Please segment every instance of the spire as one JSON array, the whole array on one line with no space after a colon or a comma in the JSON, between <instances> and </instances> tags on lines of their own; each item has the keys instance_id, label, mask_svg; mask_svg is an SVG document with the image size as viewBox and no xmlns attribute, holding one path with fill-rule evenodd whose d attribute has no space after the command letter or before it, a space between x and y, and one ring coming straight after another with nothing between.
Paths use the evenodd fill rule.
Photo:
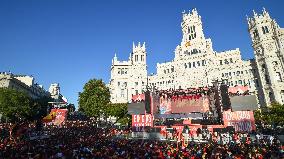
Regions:
<instances>
[{"instance_id":1,"label":"spire","mask_svg":"<svg viewBox=\"0 0 284 159\"><path fill-rule=\"evenodd\" d=\"M133 40L133 51L135 48L135 44Z\"/></svg>"},{"instance_id":2,"label":"spire","mask_svg":"<svg viewBox=\"0 0 284 159\"><path fill-rule=\"evenodd\" d=\"M141 46L139 41L138 44L139 49Z\"/></svg>"},{"instance_id":3,"label":"spire","mask_svg":"<svg viewBox=\"0 0 284 159\"><path fill-rule=\"evenodd\" d=\"M145 47L145 43L144 41L142 47L145 51L146 45Z\"/></svg>"},{"instance_id":4,"label":"spire","mask_svg":"<svg viewBox=\"0 0 284 159\"><path fill-rule=\"evenodd\" d=\"M254 17L258 16L256 15L258 14L254 11L256 10L253 10Z\"/></svg>"},{"instance_id":5,"label":"spire","mask_svg":"<svg viewBox=\"0 0 284 159\"><path fill-rule=\"evenodd\" d=\"M267 13L265 8L263 6L263 14Z\"/></svg>"},{"instance_id":6,"label":"spire","mask_svg":"<svg viewBox=\"0 0 284 159\"><path fill-rule=\"evenodd\" d=\"M114 59L113 57L114 61L117 61L117 56L115 52Z\"/></svg>"},{"instance_id":7,"label":"spire","mask_svg":"<svg viewBox=\"0 0 284 159\"><path fill-rule=\"evenodd\" d=\"M263 16L267 16L270 17L269 14L263 6Z\"/></svg>"}]
</instances>

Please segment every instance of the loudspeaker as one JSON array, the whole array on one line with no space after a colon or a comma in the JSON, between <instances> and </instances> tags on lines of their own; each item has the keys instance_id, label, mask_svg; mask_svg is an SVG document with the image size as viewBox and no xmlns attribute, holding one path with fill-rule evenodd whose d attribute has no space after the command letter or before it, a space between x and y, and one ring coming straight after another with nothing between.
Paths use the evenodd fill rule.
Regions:
<instances>
[{"instance_id":1,"label":"loudspeaker","mask_svg":"<svg viewBox=\"0 0 284 159\"><path fill-rule=\"evenodd\" d=\"M147 114L151 114L151 100L150 91L147 90L145 93L145 109Z\"/></svg>"},{"instance_id":2,"label":"loudspeaker","mask_svg":"<svg viewBox=\"0 0 284 159\"><path fill-rule=\"evenodd\" d=\"M202 120L200 119L192 119L191 122L191 124L201 124Z\"/></svg>"},{"instance_id":3,"label":"loudspeaker","mask_svg":"<svg viewBox=\"0 0 284 159\"><path fill-rule=\"evenodd\" d=\"M221 96L222 100L223 110L225 110L225 111L231 108L231 106L228 90L228 86L224 84L223 83L220 87Z\"/></svg>"}]
</instances>

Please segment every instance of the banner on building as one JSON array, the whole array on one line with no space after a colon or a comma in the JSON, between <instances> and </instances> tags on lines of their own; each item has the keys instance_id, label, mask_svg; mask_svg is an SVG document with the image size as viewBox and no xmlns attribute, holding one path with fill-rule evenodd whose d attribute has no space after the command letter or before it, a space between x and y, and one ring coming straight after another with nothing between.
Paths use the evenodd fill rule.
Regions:
<instances>
[{"instance_id":1,"label":"banner on building","mask_svg":"<svg viewBox=\"0 0 284 159\"><path fill-rule=\"evenodd\" d=\"M249 87L247 86L236 86L234 87L229 87L228 90L229 93L240 93L241 94L249 90Z\"/></svg>"},{"instance_id":2,"label":"banner on building","mask_svg":"<svg viewBox=\"0 0 284 159\"><path fill-rule=\"evenodd\" d=\"M133 103L134 102L138 102L145 101L145 94L140 94L136 95L133 95L132 98Z\"/></svg>"},{"instance_id":3,"label":"banner on building","mask_svg":"<svg viewBox=\"0 0 284 159\"><path fill-rule=\"evenodd\" d=\"M148 114L144 115L132 115L132 127L144 127L148 126L152 127L153 125L153 121L152 116L151 114Z\"/></svg>"},{"instance_id":4,"label":"banner on building","mask_svg":"<svg viewBox=\"0 0 284 159\"><path fill-rule=\"evenodd\" d=\"M224 126L233 126L237 132L251 132L251 131L256 129L255 125L255 121L253 113L253 111L233 111L235 112L228 111L224 111L223 114Z\"/></svg>"}]
</instances>

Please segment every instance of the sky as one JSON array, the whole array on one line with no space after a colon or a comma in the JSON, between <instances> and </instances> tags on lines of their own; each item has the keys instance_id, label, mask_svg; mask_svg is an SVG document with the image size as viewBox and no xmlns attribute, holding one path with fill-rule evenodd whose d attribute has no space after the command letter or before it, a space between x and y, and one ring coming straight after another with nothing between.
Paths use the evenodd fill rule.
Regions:
<instances>
[{"instance_id":1,"label":"sky","mask_svg":"<svg viewBox=\"0 0 284 159\"><path fill-rule=\"evenodd\" d=\"M264 6L269 13L271 17L277 20L280 27L284 27L284 16L283 12L284 0L237 0L233 1L223 0L124 0L28 0L0 0L0 72L10 71L14 74L32 75L38 84L42 84L47 91L51 83L60 83L61 93L77 106L78 92L82 91L85 83L92 78L103 79L104 83L109 83L111 62L115 52L120 60L127 60L132 48L132 43L146 42L148 73L156 73L156 64L174 59L174 50L181 41L182 35L180 24L182 19L182 12L196 8L202 19L205 38L211 38L214 51L221 51L240 48L243 59L249 59L254 57L246 19L246 15L253 16L252 9L259 13Z\"/></svg>"}]
</instances>

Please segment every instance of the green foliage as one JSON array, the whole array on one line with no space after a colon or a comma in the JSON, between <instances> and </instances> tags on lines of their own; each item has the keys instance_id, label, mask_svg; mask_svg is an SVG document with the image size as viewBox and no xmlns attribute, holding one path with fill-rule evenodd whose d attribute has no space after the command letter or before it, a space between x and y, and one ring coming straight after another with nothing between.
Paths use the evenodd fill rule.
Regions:
<instances>
[{"instance_id":1,"label":"green foliage","mask_svg":"<svg viewBox=\"0 0 284 159\"><path fill-rule=\"evenodd\" d=\"M49 113L47 112L48 106L48 102L52 101L53 100L49 97L42 97L38 99L33 99L31 105L31 110L32 108L29 118L29 120L37 120L41 119L47 115Z\"/></svg>"},{"instance_id":2,"label":"green foliage","mask_svg":"<svg viewBox=\"0 0 284 159\"><path fill-rule=\"evenodd\" d=\"M272 103L271 106L266 108L266 109L255 111L254 115L255 119L258 124L262 123L270 125L276 125L274 126L282 125L283 127L284 123L284 105L282 105L278 103Z\"/></svg>"},{"instance_id":3,"label":"green foliage","mask_svg":"<svg viewBox=\"0 0 284 159\"><path fill-rule=\"evenodd\" d=\"M106 113L107 111L106 115L109 116L116 117L117 119L116 123L117 122L122 123L120 124L125 125L129 123L131 119L131 116L127 114L127 103L110 103L107 108Z\"/></svg>"},{"instance_id":4,"label":"green foliage","mask_svg":"<svg viewBox=\"0 0 284 159\"><path fill-rule=\"evenodd\" d=\"M30 106L31 102L31 100L29 96L23 92L8 88L0 88L0 112L4 117L9 119L10 122L16 122L20 120L24 120L29 118L30 115L32 110Z\"/></svg>"},{"instance_id":5,"label":"green foliage","mask_svg":"<svg viewBox=\"0 0 284 159\"><path fill-rule=\"evenodd\" d=\"M98 117L103 114L107 114L107 109L108 105L110 102L110 94L109 90L103 82L102 80L92 79L85 84L85 85L83 89L83 92L79 93L79 110L83 111L87 116L92 117Z\"/></svg>"}]
</instances>

